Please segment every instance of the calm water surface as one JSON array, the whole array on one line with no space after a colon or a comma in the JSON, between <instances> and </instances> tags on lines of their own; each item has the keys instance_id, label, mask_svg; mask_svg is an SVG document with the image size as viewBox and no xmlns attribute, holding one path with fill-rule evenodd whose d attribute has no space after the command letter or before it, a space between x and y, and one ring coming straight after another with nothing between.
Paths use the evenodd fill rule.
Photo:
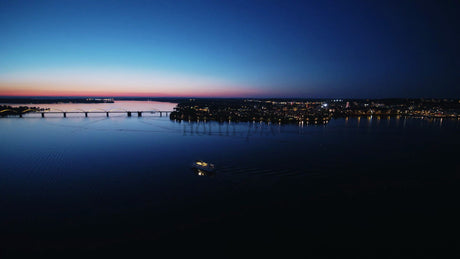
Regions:
<instances>
[{"instance_id":1,"label":"calm water surface","mask_svg":"<svg viewBox=\"0 0 460 259\"><path fill-rule=\"evenodd\" d=\"M0 237L3 245L11 249L41 251L65 249L110 249L126 247L143 248L158 244L198 245L204 242L213 246L224 247L283 244L299 248L306 244L333 246L402 246L414 244L451 245L459 242L443 234L457 231L459 180L458 148L460 143L458 120L391 118L334 119L327 126L287 125L259 123L175 122L164 116L150 114L139 118L118 114L110 117L94 114L88 118L74 113L70 119L55 115L43 119L32 115L21 118L0 118ZM63 104L42 106L63 110L78 109L108 109L171 110L175 104L151 102L117 102L113 104ZM216 163L217 171L211 176L198 176L189 165L198 158Z\"/></svg>"}]
</instances>

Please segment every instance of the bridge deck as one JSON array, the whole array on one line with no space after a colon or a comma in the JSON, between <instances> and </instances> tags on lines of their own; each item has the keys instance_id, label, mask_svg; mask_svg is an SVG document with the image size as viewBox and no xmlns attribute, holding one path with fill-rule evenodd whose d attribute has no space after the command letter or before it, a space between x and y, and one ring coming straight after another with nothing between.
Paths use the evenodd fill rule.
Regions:
<instances>
[{"instance_id":1,"label":"bridge deck","mask_svg":"<svg viewBox=\"0 0 460 259\"><path fill-rule=\"evenodd\" d=\"M123 113L127 114L128 118L132 116L132 114L137 114L139 118L143 113L146 114L157 114L159 113L161 117L163 114L167 115L174 111L170 111L148 110L139 111L117 110L108 110L110 111L101 110L85 111L81 110L59 111L60 110L44 111L37 111L39 110L23 112L23 113L18 112L13 114L11 113L7 114L2 112L8 111L10 109L8 109L0 111L0 116L3 113L3 117L10 115L13 115L21 117L25 114L41 114L42 117L45 117L45 114L62 114L64 118L68 114L84 114L86 118L87 116L88 118L88 114L92 114L97 113L101 114L106 114L107 117L109 117L109 114L113 114L118 113L118 114Z\"/></svg>"},{"instance_id":2,"label":"bridge deck","mask_svg":"<svg viewBox=\"0 0 460 259\"><path fill-rule=\"evenodd\" d=\"M173 111L32 111L28 113L129 113L127 112L134 113L139 113L137 112L146 113L169 113Z\"/></svg>"}]
</instances>

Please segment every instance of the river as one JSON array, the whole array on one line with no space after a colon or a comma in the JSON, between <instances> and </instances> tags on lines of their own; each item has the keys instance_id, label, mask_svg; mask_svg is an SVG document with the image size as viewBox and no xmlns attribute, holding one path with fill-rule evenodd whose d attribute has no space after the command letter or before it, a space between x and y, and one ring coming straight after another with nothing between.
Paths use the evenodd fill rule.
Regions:
<instances>
[{"instance_id":1,"label":"river","mask_svg":"<svg viewBox=\"0 0 460 259\"><path fill-rule=\"evenodd\" d=\"M58 114L44 118L34 115L0 118L0 236L2 245L10 250L53 251L58 247L86 251L110 249L145 248L156 245L198 246L202 244L223 248L258 245L267 246L276 244L300 248L304 243L331 246L401 246L416 244L446 245L456 241L448 237L458 229L454 225L458 217L459 177L458 148L460 143L459 120L394 118L365 118L332 119L328 125L317 126L256 123L178 122L157 114L128 117L123 113L110 115L93 114L86 118L81 113L65 118ZM62 110L80 109L171 110L176 104L155 102L125 102L109 104L48 104L39 106ZM217 169L213 175L199 176L189 166L197 159L213 162Z\"/></svg>"}]
</instances>

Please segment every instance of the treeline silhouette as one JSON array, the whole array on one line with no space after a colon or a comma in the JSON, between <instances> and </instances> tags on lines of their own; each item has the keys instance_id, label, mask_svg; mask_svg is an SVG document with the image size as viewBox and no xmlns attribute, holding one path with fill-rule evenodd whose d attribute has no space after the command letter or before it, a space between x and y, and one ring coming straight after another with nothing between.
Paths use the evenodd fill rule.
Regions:
<instances>
[{"instance_id":1,"label":"treeline silhouette","mask_svg":"<svg viewBox=\"0 0 460 259\"><path fill-rule=\"evenodd\" d=\"M5 117L3 116L14 115L18 115L23 114L29 112L38 111L42 111L46 109L36 107L32 107L24 106L14 107L6 105L0 105L0 116Z\"/></svg>"},{"instance_id":2,"label":"treeline silhouette","mask_svg":"<svg viewBox=\"0 0 460 259\"><path fill-rule=\"evenodd\" d=\"M107 98L70 98L66 97L60 98L56 98L34 97L0 97L0 103L9 104L43 104L66 103L113 103L114 101L113 99Z\"/></svg>"}]
</instances>

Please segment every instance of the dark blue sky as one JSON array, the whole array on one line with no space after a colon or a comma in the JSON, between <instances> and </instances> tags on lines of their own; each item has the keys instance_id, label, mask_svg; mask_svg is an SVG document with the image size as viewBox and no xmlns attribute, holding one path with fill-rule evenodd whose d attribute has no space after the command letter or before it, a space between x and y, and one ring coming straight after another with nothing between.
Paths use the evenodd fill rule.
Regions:
<instances>
[{"instance_id":1,"label":"dark blue sky","mask_svg":"<svg viewBox=\"0 0 460 259\"><path fill-rule=\"evenodd\" d=\"M113 1L16 1L0 0L0 94L9 95L58 94L89 95L94 94L123 95L241 96L330 97L460 97L459 54L460 39L459 26L460 1Z\"/></svg>"}]
</instances>

